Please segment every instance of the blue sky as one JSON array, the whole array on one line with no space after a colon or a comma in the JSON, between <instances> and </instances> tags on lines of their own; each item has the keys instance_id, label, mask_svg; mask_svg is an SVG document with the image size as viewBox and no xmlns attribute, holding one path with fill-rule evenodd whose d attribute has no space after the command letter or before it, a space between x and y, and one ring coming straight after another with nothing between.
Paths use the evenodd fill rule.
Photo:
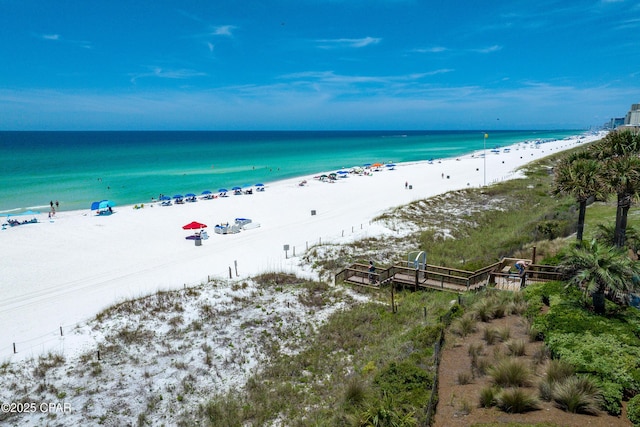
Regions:
<instances>
[{"instance_id":1,"label":"blue sky","mask_svg":"<svg viewBox=\"0 0 640 427\"><path fill-rule=\"evenodd\" d=\"M626 113L632 103L640 103L640 2L625 0L508 0L475 1L443 0L211 0L207 1L127 0L92 1L0 0L0 130L116 130L123 129L191 130L470 129L575 129L597 125Z\"/></svg>"}]
</instances>

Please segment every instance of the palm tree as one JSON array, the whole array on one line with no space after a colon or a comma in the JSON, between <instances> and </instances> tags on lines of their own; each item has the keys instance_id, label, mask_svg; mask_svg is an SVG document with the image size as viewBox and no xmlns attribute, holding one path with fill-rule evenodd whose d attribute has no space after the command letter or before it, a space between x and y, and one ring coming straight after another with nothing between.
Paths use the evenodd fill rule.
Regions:
<instances>
[{"instance_id":1,"label":"palm tree","mask_svg":"<svg viewBox=\"0 0 640 427\"><path fill-rule=\"evenodd\" d=\"M598 199L602 199L604 192L604 188L600 174L602 169L600 162L594 159L586 152L579 152L568 156L559 163L555 170L555 179L556 193L573 195L578 203L579 207L579 212L577 228L577 241L582 242L585 221L587 201L591 198Z\"/></svg>"},{"instance_id":2,"label":"palm tree","mask_svg":"<svg viewBox=\"0 0 640 427\"><path fill-rule=\"evenodd\" d=\"M640 134L633 134L628 130L611 132L602 140L590 147L590 152L593 157L605 162L603 172L604 183L609 187L611 192L615 192L617 196L616 225L614 235L614 241L617 247L624 247L627 222L627 214L633 200L640 190L640 160L637 156L640 152Z\"/></svg>"},{"instance_id":3,"label":"palm tree","mask_svg":"<svg viewBox=\"0 0 640 427\"><path fill-rule=\"evenodd\" d=\"M616 225L614 237L616 246L620 248L624 247L628 212L634 199L636 199L640 190L640 159L635 155L626 155L612 158L606 164L604 172L604 178L606 182L617 195Z\"/></svg>"},{"instance_id":4,"label":"palm tree","mask_svg":"<svg viewBox=\"0 0 640 427\"><path fill-rule=\"evenodd\" d=\"M598 240L602 244L611 246L615 246L614 235L615 237L615 225L598 224L594 233L594 239ZM625 247L637 254L640 249L640 234L636 227L627 227L625 235Z\"/></svg>"},{"instance_id":5,"label":"palm tree","mask_svg":"<svg viewBox=\"0 0 640 427\"><path fill-rule=\"evenodd\" d=\"M594 240L589 243L584 243L577 247L570 248L562 263L563 270L570 276L568 286L577 286L592 296L594 311L599 314L605 314L605 297L619 304L628 304L627 294L636 289L635 278L640 277L640 264L630 259L623 250L619 248L601 244Z\"/></svg>"}]
</instances>

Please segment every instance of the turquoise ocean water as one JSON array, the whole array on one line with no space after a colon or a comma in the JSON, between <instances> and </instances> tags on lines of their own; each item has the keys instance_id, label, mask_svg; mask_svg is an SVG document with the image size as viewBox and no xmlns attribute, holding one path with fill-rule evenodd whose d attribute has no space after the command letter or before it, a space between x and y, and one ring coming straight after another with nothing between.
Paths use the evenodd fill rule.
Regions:
<instances>
[{"instance_id":1,"label":"turquoise ocean water","mask_svg":"<svg viewBox=\"0 0 640 427\"><path fill-rule=\"evenodd\" d=\"M147 202L161 194L169 195L191 193L200 194L205 190L216 192L221 188L241 187L264 183L376 162L404 162L453 157L484 148L484 131L307 131L227 132L223 131L159 132L136 132L0 132L0 213L16 213L27 209L48 211L49 200L59 201L61 210L88 209L92 201L108 199L122 205ZM582 133L575 130L556 131L491 131L486 141L487 149L525 141L559 139Z\"/></svg>"}]
</instances>

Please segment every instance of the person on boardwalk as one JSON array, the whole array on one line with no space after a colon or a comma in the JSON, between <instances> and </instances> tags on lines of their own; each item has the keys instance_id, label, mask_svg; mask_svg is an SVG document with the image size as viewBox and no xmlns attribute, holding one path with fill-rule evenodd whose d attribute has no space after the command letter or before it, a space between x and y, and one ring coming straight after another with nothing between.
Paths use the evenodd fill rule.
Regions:
<instances>
[{"instance_id":1,"label":"person on boardwalk","mask_svg":"<svg viewBox=\"0 0 640 427\"><path fill-rule=\"evenodd\" d=\"M525 269L529 264L524 260L520 260L515 263L515 264L516 269L518 270L518 274L523 277Z\"/></svg>"},{"instance_id":2,"label":"person on boardwalk","mask_svg":"<svg viewBox=\"0 0 640 427\"><path fill-rule=\"evenodd\" d=\"M369 272L368 276L369 280L369 283L374 284L376 283L375 274L375 269L376 271L374 264L372 260L370 260L369 263L368 272Z\"/></svg>"}]
</instances>

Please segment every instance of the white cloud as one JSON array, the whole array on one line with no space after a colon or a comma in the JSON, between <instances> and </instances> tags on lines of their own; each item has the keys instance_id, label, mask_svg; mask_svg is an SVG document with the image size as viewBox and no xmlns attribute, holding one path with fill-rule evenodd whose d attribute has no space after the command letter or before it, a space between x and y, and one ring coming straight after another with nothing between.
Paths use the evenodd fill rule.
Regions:
<instances>
[{"instance_id":1,"label":"white cloud","mask_svg":"<svg viewBox=\"0 0 640 427\"><path fill-rule=\"evenodd\" d=\"M498 45L494 45L486 48L476 49L473 51L480 53L492 53L497 51L502 50L503 47Z\"/></svg>"},{"instance_id":2,"label":"white cloud","mask_svg":"<svg viewBox=\"0 0 640 427\"><path fill-rule=\"evenodd\" d=\"M207 46L210 52L214 52L213 51L215 47L215 45L210 42L207 42Z\"/></svg>"},{"instance_id":3,"label":"white cloud","mask_svg":"<svg viewBox=\"0 0 640 427\"><path fill-rule=\"evenodd\" d=\"M414 50L415 52L422 53L439 53L447 51L448 49L444 47L438 46L434 46L436 47L426 48L419 48Z\"/></svg>"},{"instance_id":4,"label":"white cloud","mask_svg":"<svg viewBox=\"0 0 640 427\"><path fill-rule=\"evenodd\" d=\"M51 40L55 41L60 40L60 35L58 34L45 34L41 37L45 40Z\"/></svg>"},{"instance_id":5,"label":"white cloud","mask_svg":"<svg viewBox=\"0 0 640 427\"><path fill-rule=\"evenodd\" d=\"M215 36L233 36L232 31L237 28L238 27L236 27L232 25L222 25L224 26L220 26L214 27L214 28L211 34Z\"/></svg>"},{"instance_id":6,"label":"white cloud","mask_svg":"<svg viewBox=\"0 0 640 427\"><path fill-rule=\"evenodd\" d=\"M382 39L381 38L367 37L362 38L354 39L351 38L331 39L322 39L316 40L320 48L328 49L333 48L360 48L380 43Z\"/></svg>"},{"instance_id":7,"label":"white cloud","mask_svg":"<svg viewBox=\"0 0 640 427\"><path fill-rule=\"evenodd\" d=\"M132 74L131 81L133 83L142 78L147 78L151 77L165 79L188 79L193 77L197 77L206 76L207 74L203 72L199 72L194 70L184 69L170 70L166 70L159 67L154 67L150 72L144 73Z\"/></svg>"}]
</instances>

